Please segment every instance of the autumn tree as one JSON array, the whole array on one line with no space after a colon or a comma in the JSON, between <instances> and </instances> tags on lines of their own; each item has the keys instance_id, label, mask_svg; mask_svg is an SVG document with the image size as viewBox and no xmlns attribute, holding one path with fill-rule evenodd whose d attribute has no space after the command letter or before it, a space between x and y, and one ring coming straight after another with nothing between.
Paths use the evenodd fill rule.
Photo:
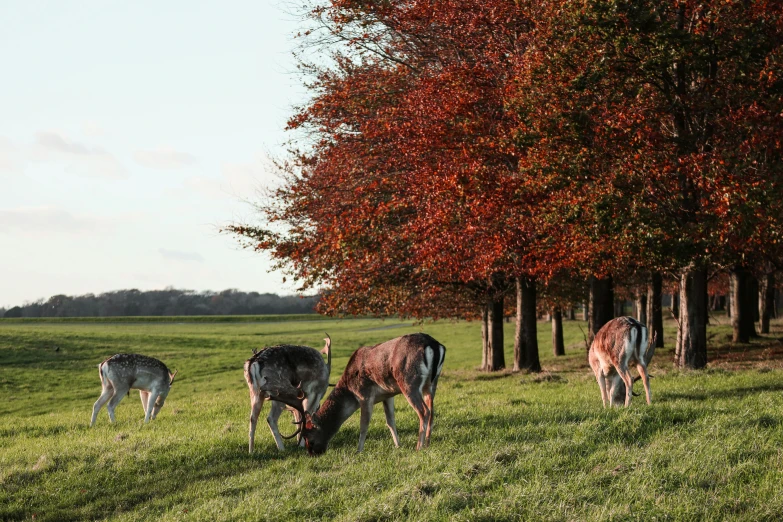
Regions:
<instances>
[{"instance_id":1,"label":"autumn tree","mask_svg":"<svg viewBox=\"0 0 783 522\"><path fill-rule=\"evenodd\" d=\"M706 365L707 271L711 265L736 264L738 270L760 257L779 257L780 175L780 87L776 66L780 57L781 8L778 2L735 3L717 2L593 2L576 4L558 3L559 16L536 50L541 59L526 79L520 98L544 139L536 141L531 152L534 168L554 174L547 184L560 194L553 197L555 214L565 216L563 232L557 238L584 256L583 266L592 267L597 282L628 268L679 271L680 307L677 352L678 365L697 368ZM542 81L548 74L550 86Z\"/></svg>"},{"instance_id":2,"label":"autumn tree","mask_svg":"<svg viewBox=\"0 0 783 522\"><path fill-rule=\"evenodd\" d=\"M534 195L518 177L518 146L513 137L517 114L506 107L507 90L531 23L515 2L462 0L448 3L413 2L405 3L335 1L310 11L317 42L328 44L329 66L305 67L312 75L313 99L290 120L289 128L308 137L307 146L294 149L287 167L290 178L263 210L270 226L235 225L231 230L248 240L253 247L268 250L306 289L322 285L329 289L318 306L326 313L368 313L441 317L453 314L440 296L459 294L462 302L473 300L474 311L486 319L484 370L503 368L502 315L506 296L518 276L535 277L534 270L528 270L527 244L535 234L533 214Z\"/></svg>"}]
</instances>

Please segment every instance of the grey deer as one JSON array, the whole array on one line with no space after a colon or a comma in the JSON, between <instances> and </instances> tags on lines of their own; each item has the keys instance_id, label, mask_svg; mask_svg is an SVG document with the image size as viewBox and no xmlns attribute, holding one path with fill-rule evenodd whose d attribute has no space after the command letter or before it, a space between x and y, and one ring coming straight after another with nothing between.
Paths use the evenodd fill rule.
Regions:
<instances>
[{"instance_id":1,"label":"grey deer","mask_svg":"<svg viewBox=\"0 0 783 522\"><path fill-rule=\"evenodd\" d=\"M102 393L94 405L90 426L94 425L100 409L108 402L107 409L110 421L115 422L115 409L121 400L128 394L131 389L138 389L145 415L144 422L155 419L167 397L177 371L171 373L161 361L151 357L135 354L116 354L103 361L98 367L102 386Z\"/></svg>"},{"instance_id":2,"label":"grey deer","mask_svg":"<svg viewBox=\"0 0 783 522\"><path fill-rule=\"evenodd\" d=\"M327 389L331 366L331 339L327 333L325 346L320 352L307 346L283 345L268 347L257 352L244 363L244 375L249 389L251 404L251 411L249 429L249 454L254 451L254 438L258 419L265 400L271 400L272 404L267 420L278 450L284 450L283 439L291 439L298 434L300 430L289 436L282 436L279 431L278 420L286 404L275 399L280 396L296 397L297 401L303 401L302 409L312 413L317 409ZM327 363L323 361L322 353L327 355ZM296 418L299 422L303 417L303 412Z\"/></svg>"},{"instance_id":3,"label":"grey deer","mask_svg":"<svg viewBox=\"0 0 783 522\"><path fill-rule=\"evenodd\" d=\"M357 409L361 410L358 452L362 451L366 437L374 403L383 402L387 426L390 430L395 447L400 447L394 416L394 395L402 394L417 413L420 423L417 450L429 445L434 416L434 399L445 356L445 347L431 336L421 333L402 336L375 346L359 348L351 357L343 374L332 392L315 414L305 413L300 403L289 393L283 399L298 409L304 418L299 428L310 456L326 452L328 443L342 425Z\"/></svg>"},{"instance_id":4,"label":"grey deer","mask_svg":"<svg viewBox=\"0 0 783 522\"><path fill-rule=\"evenodd\" d=\"M597 333L589 350L588 357L589 362L600 388L603 406L612 406L624 399L624 405L629 407L633 393L632 386L636 379L632 378L629 367L635 365L644 384L647 404L651 404L652 398L647 368L651 361L655 350L655 336L649 339L647 327L632 317L618 317L606 323Z\"/></svg>"}]
</instances>

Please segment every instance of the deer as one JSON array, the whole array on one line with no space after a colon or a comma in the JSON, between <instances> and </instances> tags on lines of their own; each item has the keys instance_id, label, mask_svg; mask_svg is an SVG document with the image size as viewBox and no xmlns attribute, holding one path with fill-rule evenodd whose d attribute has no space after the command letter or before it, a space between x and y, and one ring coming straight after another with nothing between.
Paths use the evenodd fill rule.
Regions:
<instances>
[{"instance_id":1,"label":"deer","mask_svg":"<svg viewBox=\"0 0 783 522\"><path fill-rule=\"evenodd\" d=\"M629 367L635 364L644 385L647 404L651 404L652 399L647 368L654 354L655 348L655 335L648 340L647 327L632 317L618 317L606 323L597 333L589 350L588 359L599 386L604 407L613 406L624 392L624 405L629 407L633 393L632 386L636 379L632 378Z\"/></svg>"},{"instance_id":2,"label":"deer","mask_svg":"<svg viewBox=\"0 0 783 522\"><path fill-rule=\"evenodd\" d=\"M300 431L308 452L312 456L323 454L326 450L329 442L343 424L357 409L361 410L358 452L363 450L374 404L382 401L388 427L395 447L400 447L394 416L394 396L402 394L417 413L420 423L417 451L429 445L434 416L434 399L445 356L445 347L428 334L419 333L402 336L374 346L361 347L352 354L345 370L332 392L314 414L304 411L300 400L289 393L280 398L301 412Z\"/></svg>"},{"instance_id":3,"label":"deer","mask_svg":"<svg viewBox=\"0 0 783 522\"><path fill-rule=\"evenodd\" d=\"M277 422L287 404L275 399L279 396L294 396L305 404L302 409L311 413L316 411L329 385L328 381L331 369L331 339L327 332L326 343L320 353L312 347L293 345L280 345L267 347L259 351L254 350L254 355L244 363L244 376L249 388L251 407L249 430L249 454L254 452L254 440L257 423L265 399L272 402L267 422L279 451L284 451L283 439L290 439L298 435L299 431L289 436L281 436ZM300 414L297 420L304 419L304 413L295 408L291 408L295 412ZM328 360L325 364L321 354L325 354ZM300 446L305 443L300 439Z\"/></svg>"},{"instance_id":4,"label":"deer","mask_svg":"<svg viewBox=\"0 0 783 522\"><path fill-rule=\"evenodd\" d=\"M130 389L138 389L145 415L144 423L154 420L164 404L178 371L170 372L165 364L154 358L137 354L126 354L122 353L111 356L98 365L99 375L102 385L102 393L94 405L90 426L94 426L100 409L108 402L107 409L111 424L116 421L114 410L121 400L130 393Z\"/></svg>"}]
</instances>

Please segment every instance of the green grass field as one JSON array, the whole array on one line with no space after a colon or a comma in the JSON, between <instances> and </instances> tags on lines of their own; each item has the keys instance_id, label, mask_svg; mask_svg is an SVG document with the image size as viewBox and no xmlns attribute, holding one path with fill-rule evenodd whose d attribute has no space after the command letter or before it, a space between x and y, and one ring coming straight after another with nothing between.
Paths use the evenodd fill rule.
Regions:
<instances>
[{"instance_id":1,"label":"green grass field","mask_svg":"<svg viewBox=\"0 0 783 522\"><path fill-rule=\"evenodd\" d=\"M726 341L726 325L710 327L710 369L682 373L672 369L670 349L657 351L652 367L653 406L637 396L629 409L602 410L597 386L587 366L579 323L565 322L567 356L552 358L549 324L538 323L543 374L479 374L480 324L441 322L421 325L372 319L297 321L213 322L89 321L0 321L0 520L342 520L346 521L415 520L783 520L783 347L779 323L772 334L747 346L733 346ZM259 423L255 455L247 455L248 394L241 367L253 347L286 342L322 347L325 330L332 336L335 351L333 383L355 348L419 330L431 334L448 348L437 400L431 448L416 453L417 417L401 396L395 401L402 448L394 449L380 406L376 410L363 454L357 454L358 413L345 424L324 456L312 459L291 443L285 452L278 452L264 423ZM180 373L159 418L146 426L136 391L117 408L118 423L110 425L104 408L94 429L87 428L93 403L100 393L97 364L117 352L136 352L158 357ZM507 362L510 366L514 325L507 324ZM288 413L280 420L283 431L293 432ZM666 346L672 346L674 331L668 324Z\"/></svg>"}]
</instances>

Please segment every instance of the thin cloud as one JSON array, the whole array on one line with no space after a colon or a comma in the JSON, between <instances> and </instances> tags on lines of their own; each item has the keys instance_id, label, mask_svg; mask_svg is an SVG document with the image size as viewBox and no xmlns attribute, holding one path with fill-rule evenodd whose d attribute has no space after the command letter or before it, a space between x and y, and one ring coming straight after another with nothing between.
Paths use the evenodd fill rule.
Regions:
<instances>
[{"instance_id":1,"label":"thin cloud","mask_svg":"<svg viewBox=\"0 0 783 522\"><path fill-rule=\"evenodd\" d=\"M15 146L13 142L7 138L0 136L0 172L7 171L17 171L22 167L23 163L19 149Z\"/></svg>"},{"instance_id":2,"label":"thin cloud","mask_svg":"<svg viewBox=\"0 0 783 522\"><path fill-rule=\"evenodd\" d=\"M82 127L82 131L84 135L92 137L103 137L107 135L107 133L104 128L99 125L96 121L92 120L88 120L83 123Z\"/></svg>"},{"instance_id":3,"label":"thin cloud","mask_svg":"<svg viewBox=\"0 0 783 522\"><path fill-rule=\"evenodd\" d=\"M0 210L0 232L40 235L49 233L68 234L91 233L104 227L104 222L96 217L76 216L65 210L52 207L28 207L8 210Z\"/></svg>"},{"instance_id":4,"label":"thin cloud","mask_svg":"<svg viewBox=\"0 0 783 522\"><path fill-rule=\"evenodd\" d=\"M197 193L210 199L233 199L254 198L261 192L279 185L280 181L276 167L270 162L259 161L254 163L227 163L222 165L221 174L219 178L199 176L190 177L183 182L186 190Z\"/></svg>"},{"instance_id":5,"label":"thin cloud","mask_svg":"<svg viewBox=\"0 0 783 522\"><path fill-rule=\"evenodd\" d=\"M124 179L128 177L127 172L116 157L100 146L93 146L72 140L58 132L50 131L40 131L35 134L35 139L29 155L31 160L43 162L47 161L62 162L66 163L66 172L95 178L114 179Z\"/></svg>"},{"instance_id":6,"label":"thin cloud","mask_svg":"<svg viewBox=\"0 0 783 522\"><path fill-rule=\"evenodd\" d=\"M204 259L199 253L195 252L187 252L160 248L158 251L164 258L178 261L203 263Z\"/></svg>"},{"instance_id":7,"label":"thin cloud","mask_svg":"<svg viewBox=\"0 0 783 522\"><path fill-rule=\"evenodd\" d=\"M67 154L88 155L99 155L107 153L102 148L98 147L91 149L87 146L81 143L71 141L56 132L46 131L40 131L35 134L35 144L45 149Z\"/></svg>"},{"instance_id":8,"label":"thin cloud","mask_svg":"<svg viewBox=\"0 0 783 522\"><path fill-rule=\"evenodd\" d=\"M191 154L174 150L170 148L162 148L153 150L142 150L134 152L134 158L137 163L148 168L165 169L180 169L192 165L196 163L196 158Z\"/></svg>"}]
</instances>

